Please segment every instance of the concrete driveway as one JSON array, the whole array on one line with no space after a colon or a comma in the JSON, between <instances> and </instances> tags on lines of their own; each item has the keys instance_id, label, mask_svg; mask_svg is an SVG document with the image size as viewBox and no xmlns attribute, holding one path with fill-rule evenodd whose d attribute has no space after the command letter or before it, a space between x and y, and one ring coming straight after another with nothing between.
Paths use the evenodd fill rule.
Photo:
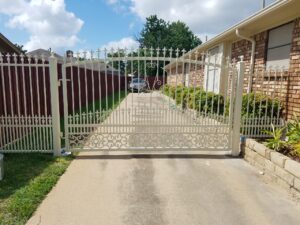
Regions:
<instances>
[{"instance_id":1,"label":"concrete driveway","mask_svg":"<svg viewBox=\"0 0 300 225\"><path fill-rule=\"evenodd\" d=\"M112 113L101 124L97 124L97 129L87 132L82 129L82 125L77 123L75 118L72 125L78 128L69 130L69 137L74 141L69 144L76 149L79 145L80 151L91 150L145 150L143 149L160 150L164 149L173 150L184 150L191 149L196 150L225 152L229 153L229 125L227 119L219 115L219 121L216 120L217 115L209 113L211 117L196 116L196 112L189 110L182 111L179 107L177 109L174 101L166 96L157 91L147 93L130 93ZM87 135L83 135L78 138L78 129L83 134L89 133ZM222 119L227 122L221 124Z\"/></svg>"},{"instance_id":2,"label":"concrete driveway","mask_svg":"<svg viewBox=\"0 0 300 225\"><path fill-rule=\"evenodd\" d=\"M88 152L81 153L71 164L67 171L61 178L57 185L51 192L28 223L30 225L147 225L188 225L211 224L300 224L300 207L286 193L271 185L263 182L258 172L241 159L226 158L225 156L205 156L184 150L181 154L177 153L163 153L147 155L132 155L128 152L118 154L110 152L109 154ZM165 147L166 137L159 138L166 133L173 134L177 130L170 132L166 127L157 134L153 140L142 132L152 132L148 125L155 124L173 124L175 120L179 125L195 123L193 118L169 108L170 107L158 93L140 95L136 94L130 94L103 124L128 124L135 125L129 129L121 127L108 130L100 126L89 138L85 144L88 149L99 148L99 141L95 147L92 140L104 134L111 135L118 132L124 132L128 137L121 147L134 147L145 146L146 140L139 137L136 141L133 137L141 133L143 137L150 140L150 146L155 144ZM185 141L173 136L169 148L177 139L186 146L192 142L187 136ZM209 134L207 126L203 126L202 139ZM128 112L127 108L136 113L123 116L121 112ZM110 137L110 141L116 144L121 144ZM118 118L123 118L123 123L118 122ZM149 110L160 108L158 112ZM212 122L204 120L206 125ZM182 138L182 134L178 131L178 135ZM198 140L195 145L204 140Z\"/></svg>"},{"instance_id":3,"label":"concrete driveway","mask_svg":"<svg viewBox=\"0 0 300 225\"><path fill-rule=\"evenodd\" d=\"M28 221L28 225L103 225L188 225L211 224L279 224L300 224L300 206L284 191L271 184L265 183L257 171L241 159L227 158L223 156L203 156L194 154L174 155L107 155L99 153L85 153L78 156L72 163L65 174L61 178L56 186L40 206L32 218Z\"/></svg>"}]
</instances>

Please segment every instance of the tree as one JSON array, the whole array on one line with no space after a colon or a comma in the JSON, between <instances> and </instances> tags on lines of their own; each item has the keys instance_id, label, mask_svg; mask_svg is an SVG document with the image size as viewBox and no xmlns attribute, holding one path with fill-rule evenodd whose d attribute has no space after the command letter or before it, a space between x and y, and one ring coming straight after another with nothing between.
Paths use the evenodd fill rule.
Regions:
<instances>
[{"instance_id":1,"label":"tree","mask_svg":"<svg viewBox=\"0 0 300 225\"><path fill-rule=\"evenodd\" d=\"M186 51L190 50L194 48L202 43L200 39L196 36L184 22L179 21L170 23L158 18L155 14L146 18L146 22L140 34L140 38L138 38L139 43L141 48L145 47L149 48L152 47L156 49L158 47L162 48L166 47L168 49L172 48L175 49L185 49Z\"/></svg>"},{"instance_id":2,"label":"tree","mask_svg":"<svg viewBox=\"0 0 300 225\"><path fill-rule=\"evenodd\" d=\"M146 22L140 34L140 38L138 38L139 43L141 48L147 47L148 48L152 47L155 48L161 47L165 45L166 45L166 40L168 29L168 23L166 23L163 19L159 19L156 15L153 15L146 18Z\"/></svg>"},{"instance_id":3,"label":"tree","mask_svg":"<svg viewBox=\"0 0 300 225\"><path fill-rule=\"evenodd\" d=\"M196 47L202 43L200 39L195 35L193 33L186 24L180 21L179 21L171 23L168 27L168 34L166 38L166 44L168 48L173 47L171 48L190 50Z\"/></svg>"},{"instance_id":4,"label":"tree","mask_svg":"<svg viewBox=\"0 0 300 225\"><path fill-rule=\"evenodd\" d=\"M111 61L110 60L109 65L115 69L119 70L122 74L125 74L126 69L126 65L124 61L120 59L124 57L125 57L125 51L122 49L119 50L119 51L111 53L111 52L107 54L107 56L108 60L116 58L120 58L119 60L115 61Z\"/></svg>"},{"instance_id":5,"label":"tree","mask_svg":"<svg viewBox=\"0 0 300 225\"><path fill-rule=\"evenodd\" d=\"M158 75L160 76L165 75L163 68L169 62L160 60L156 60L156 56L163 56L162 48L166 48L168 51L171 48L175 50L177 48L181 50L185 49L187 51L192 49L201 44L201 40L194 34L186 24L180 21L170 23L158 18L155 14L146 18L146 22L140 34L140 37L137 39L140 45L140 50L132 52L127 57L135 56L134 57L140 56L142 60L130 60L127 62L111 62L110 64L113 68L118 69L123 73L128 74L133 74L141 76L154 76ZM108 58L113 57L124 57L126 53L122 50L118 53L113 53L108 54ZM165 56L169 58L169 52L167 51ZM157 48L161 48L158 54ZM180 51L178 55L182 55L182 51ZM150 57L150 59L146 59L145 57Z\"/></svg>"},{"instance_id":6,"label":"tree","mask_svg":"<svg viewBox=\"0 0 300 225\"><path fill-rule=\"evenodd\" d=\"M21 52L22 54L26 54L27 52L27 50L25 50L23 45L14 44Z\"/></svg>"}]
</instances>

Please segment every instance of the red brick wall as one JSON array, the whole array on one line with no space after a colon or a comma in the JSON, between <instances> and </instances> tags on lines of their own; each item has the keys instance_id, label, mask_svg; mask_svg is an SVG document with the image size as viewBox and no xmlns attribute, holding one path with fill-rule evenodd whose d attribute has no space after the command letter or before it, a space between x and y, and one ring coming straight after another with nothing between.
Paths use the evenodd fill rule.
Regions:
<instances>
[{"instance_id":1,"label":"red brick wall","mask_svg":"<svg viewBox=\"0 0 300 225\"><path fill-rule=\"evenodd\" d=\"M189 74L189 86L192 87L203 87L204 75L204 71L200 65L196 67L196 66L191 65L191 69L186 72ZM184 75L182 70L182 66L181 66L176 69L177 68L172 68L172 70L171 71L167 71L169 75L168 76L168 84L174 86L179 85L183 85L185 82L185 75Z\"/></svg>"},{"instance_id":2,"label":"red brick wall","mask_svg":"<svg viewBox=\"0 0 300 225\"><path fill-rule=\"evenodd\" d=\"M203 87L204 83L204 71L200 66L198 70L191 71L190 73L189 82L189 86L192 87Z\"/></svg>"},{"instance_id":3,"label":"red brick wall","mask_svg":"<svg viewBox=\"0 0 300 225\"><path fill-rule=\"evenodd\" d=\"M290 118L294 113L298 116L300 116L300 18L299 18L295 20L295 28L294 26L292 45L290 59L289 81L288 90L288 99L287 108L289 116Z\"/></svg>"},{"instance_id":4,"label":"red brick wall","mask_svg":"<svg viewBox=\"0 0 300 225\"><path fill-rule=\"evenodd\" d=\"M293 37L290 58L290 70L282 73L279 72L275 73L263 73L266 63L266 58L268 38L268 31L262 32L253 36L256 42L255 57L255 62L252 86L252 91L258 92L262 92L271 96L280 98L284 105L284 112L287 118L291 118L295 112L300 117L300 17L294 21L295 25L293 32ZM246 92L249 82L249 77L251 54L251 42L245 40L241 40L232 44L232 59L238 60L239 56L243 55L246 66L246 72L244 86Z\"/></svg>"},{"instance_id":5,"label":"red brick wall","mask_svg":"<svg viewBox=\"0 0 300 225\"><path fill-rule=\"evenodd\" d=\"M275 98L279 98L283 104L285 117L290 119L295 114L300 117L300 18L297 18L294 23L293 37L290 58L290 67L288 71L282 72L265 72L266 58L268 39L268 31L264 31L253 36L256 42L254 68L254 72L252 81L251 90L255 92L261 92ZM232 43L231 58L239 61L239 56L244 56L244 60L246 65L246 70L244 86L244 89L246 93L249 83L251 52L251 42L244 40ZM197 70L190 73L190 85L195 84L199 86L203 85L203 70L199 67ZM170 74L168 70L168 84L175 85L176 83L175 68L173 68ZM177 76L177 84L182 84L183 78L181 67L178 67Z\"/></svg>"},{"instance_id":6,"label":"red brick wall","mask_svg":"<svg viewBox=\"0 0 300 225\"><path fill-rule=\"evenodd\" d=\"M249 84L250 67L251 55L252 45L250 41L245 40L241 40L232 44L232 49L231 56L232 60L240 61L239 56L244 56L246 74L245 75L244 89L246 91ZM255 57L254 65L255 71L262 71L264 67L265 63L265 55L267 44L267 42L268 32L266 31L263 32L258 34L253 37L254 38L256 42ZM262 88L260 84L255 84L255 82L253 82L252 90L254 90L258 88ZM253 75L253 81L257 80L258 81L261 77Z\"/></svg>"}]
</instances>

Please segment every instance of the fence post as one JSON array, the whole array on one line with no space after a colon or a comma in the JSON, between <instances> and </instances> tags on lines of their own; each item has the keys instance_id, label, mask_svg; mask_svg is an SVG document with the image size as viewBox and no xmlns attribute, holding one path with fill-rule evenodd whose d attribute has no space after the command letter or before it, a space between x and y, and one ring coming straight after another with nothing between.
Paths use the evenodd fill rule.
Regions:
<instances>
[{"instance_id":1,"label":"fence post","mask_svg":"<svg viewBox=\"0 0 300 225\"><path fill-rule=\"evenodd\" d=\"M59 102L58 81L57 60L54 56L53 53L49 59L50 75L50 80L51 100L51 104L52 120L53 140L53 152L54 156L58 156L61 155L61 140L60 123Z\"/></svg>"},{"instance_id":2,"label":"fence post","mask_svg":"<svg viewBox=\"0 0 300 225\"><path fill-rule=\"evenodd\" d=\"M245 66L245 62L244 64L243 59L242 57L240 62L238 62L237 69L238 74L237 79L237 85L235 95L234 108L233 119L232 124L233 122L232 139L232 156L239 156L240 152L240 138L241 118L242 102L243 88L244 78Z\"/></svg>"}]
</instances>

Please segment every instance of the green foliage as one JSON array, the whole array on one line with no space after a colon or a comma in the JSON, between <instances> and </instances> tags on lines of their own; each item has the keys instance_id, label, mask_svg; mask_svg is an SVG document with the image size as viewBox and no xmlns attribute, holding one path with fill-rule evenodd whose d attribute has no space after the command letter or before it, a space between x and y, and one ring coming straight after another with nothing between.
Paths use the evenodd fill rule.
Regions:
<instances>
[{"instance_id":1,"label":"green foliage","mask_svg":"<svg viewBox=\"0 0 300 225\"><path fill-rule=\"evenodd\" d=\"M166 45L166 40L168 29L169 24L165 21L163 19L159 19L156 15L152 15L146 18L146 22L140 34L140 38L138 39L141 48L147 47L148 48L152 47L155 48L161 47Z\"/></svg>"},{"instance_id":2,"label":"green foliage","mask_svg":"<svg viewBox=\"0 0 300 225\"><path fill-rule=\"evenodd\" d=\"M279 129L275 128L273 124L271 124L272 128L272 130L270 131L266 131L264 132L272 137L266 140L266 145L267 147L275 150L275 151L279 151L284 147L286 146L286 142L283 139L283 133L286 128L286 127L281 128Z\"/></svg>"},{"instance_id":3,"label":"green foliage","mask_svg":"<svg viewBox=\"0 0 300 225\"><path fill-rule=\"evenodd\" d=\"M221 95L215 94L212 92L206 92L202 89L198 87L194 88L195 87L187 87L179 86L175 87L167 85L165 85L162 89L165 95L169 96L175 100L176 104L182 106L183 108L187 108L194 109L200 112L213 113L223 114L224 110L224 97Z\"/></svg>"},{"instance_id":4,"label":"green foliage","mask_svg":"<svg viewBox=\"0 0 300 225\"><path fill-rule=\"evenodd\" d=\"M218 94L214 94L213 92L206 92L202 89L198 89L194 92L192 92L189 98L188 102L188 106L191 108L201 112L214 113L223 114L224 110L224 98L223 96Z\"/></svg>"},{"instance_id":5,"label":"green foliage","mask_svg":"<svg viewBox=\"0 0 300 225\"><path fill-rule=\"evenodd\" d=\"M122 60L120 61L110 62L109 65L116 69L120 70L122 74L131 74L143 76L155 76L157 75L162 76L167 74L163 69L165 65L169 63L167 57L175 57L175 51L172 56L167 50L164 56L161 48L165 48L169 50L170 48L189 51L201 44L201 40L195 35L193 33L185 23L179 21L171 23L165 21L159 18L155 15L153 15L146 18L146 22L140 34L140 37L137 39L140 45L140 49L132 52L127 57L141 57L139 60L130 60L125 64ZM125 55L124 49L114 53L108 53L108 59L114 57L124 57ZM166 57L165 61L163 60L156 60L157 55ZM149 59L147 60L142 57L152 57L155 60ZM179 55L184 54L180 50ZM158 53L157 48L161 49Z\"/></svg>"},{"instance_id":6,"label":"green foliage","mask_svg":"<svg viewBox=\"0 0 300 225\"><path fill-rule=\"evenodd\" d=\"M275 129L272 123L272 131L266 131L264 132L272 137L272 138L266 140L266 146L277 151L279 151L288 150L285 152L289 155L293 156L300 157L300 122L299 120L295 115L293 119L286 124L288 125L280 129ZM286 137L287 141L283 141L283 135L285 130L287 130Z\"/></svg>"},{"instance_id":7,"label":"green foliage","mask_svg":"<svg viewBox=\"0 0 300 225\"><path fill-rule=\"evenodd\" d=\"M168 85L165 85L161 87L161 91L166 95L172 98L173 100L175 97L175 95L176 87Z\"/></svg>"},{"instance_id":8,"label":"green foliage","mask_svg":"<svg viewBox=\"0 0 300 225\"><path fill-rule=\"evenodd\" d=\"M167 28L166 44L165 47L170 48L176 48L181 49L190 50L196 47L201 44L201 40L196 36L193 33L188 26L184 23L180 21L178 21L170 24Z\"/></svg>"},{"instance_id":9,"label":"green foliage","mask_svg":"<svg viewBox=\"0 0 300 225\"><path fill-rule=\"evenodd\" d=\"M216 94L212 92L207 92L203 89L198 87L189 87L191 88L180 86L180 85L176 87L168 85L165 85L162 89L166 95L174 99L177 105L181 105L202 112L215 113L229 115L229 100L224 98L224 96L220 94ZM264 116L272 118L277 117L279 111L279 116L281 116L281 111L278 109L281 109L280 102L277 100L273 100L269 97L265 95L252 93L243 95L242 104L242 117L262 117Z\"/></svg>"},{"instance_id":10,"label":"green foliage","mask_svg":"<svg viewBox=\"0 0 300 225\"><path fill-rule=\"evenodd\" d=\"M27 52L27 50L23 48L25 47L23 45L15 44L14 44L20 51L22 54L26 54Z\"/></svg>"},{"instance_id":11,"label":"green foliage","mask_svg":"<svg viewBox=\"0 0 300 225\"><path fill-rule=\"evenodd\" d=\"M110 66L117 70L121 70L120 71L121 74L125 74L126 67L125 63L121 60L117 60L119 61L114 61L109 63ZM109 53L107 55L108 59L113 58L125 57L125 51L121 49L121 50L117 51L119 52ZM117 71L116 74L118 73Z\"/></svg>"},{"instance_id":12,"label":"green foliage","mask_svg":"<svg viewBox=\"0 0 300 225\"><path fill-rule=\"evenodd\" d=\"M66 157L56 158L49 154L7 154L5 157L4 171L5 169L5 177L3 181L0 181L0 225L10 225L25 224L30 217L47 194L56 183L61 175L63 174L73 158L72 156Z\"/></svg>"},{"instance_id":13,"label":"green foliage","mask_svg":"<svg viewBox=\"0 0 300 225\"><path fill-rule=\"evenodd\" d=\"M157 56L157 50L153 49L154 50L148 49L139 49L131 52L126 56L131 57L139 57L139 59L131 60L129 60L125 63L122 59L111 62L110 60L109 65L115 69L119 70L120 69L121 74L127 74L125 75L131 74L143 76L155 76L157 75L161 76L165 74L163 67L169 62L165 62L161 60L157 61L155 57ZM116 52L107 54L108 60L115 58L120 58L125 57L125 52L122 48ZM145 57L152 57L153 60L146 60ZM160 50L160 55L162 55L162 53Z\"/></svg>"},{"instance_id":14,"label":"green foliage","mask_svg":"<svg viewBox=\"0 0 300 225\"><path fill-rule=\"evenodd\" d=\"M287 136L288 138L288 142L291 144L298 144L300 141L300 122L298 118L294 114L293 120L290 121L287 126L288 128Z\"/></svg>"},{"instance_id":15,"label":"green foliage","mask_svg":"<svg viewBox=\"0 0 300 225\"><path fill-rule=\"evenodd\" d=\"M281 113L280 109L282 108L279 101L277 99L273 99L269 96L258 93L248 93L250 94L245 94L243 95L242 106L242 116L245 117L262 117L266 115L266 116L271 118L273 117L277 117L279 111L279 115Z\"/></svg>"},{"instance_id":16,"label":"green foliage","mask_svg":"<svg viewBox=\"0 0 300 225\"><path fill-rule=\"evenodd\" d=\"M202 43L200 39L195 35L193 33L188 26L184 23L180 21L170 23L163 20L159 18L155 15L152 15L146 18L146 22L140 34L140 38L138 38L139 43L141 48L145 47L149 48L153 47L154 48L162 47L177 49L181 49L190 50L196 47Z\"/></svg>"},{"instance_id":17,"label":"green foliage","mask_svg":"<svg viewBox=\"0 0 300 225\"><path fill-rule=\"evenodd\" d=\"M288 123L287 128L288 129L287 136L288 144L291 145L294 152L292 153L298 157L300 157L300 122L299 117L298 119L296 115L294 115L293 119Z\"/></svg>"},{"instance_id":18,"label":"green foliage","mask_svg":"<svg viewBox=\"0 0 300 225\"><path fill-rule=\"evenodd\" d=\"M298 157L300 157L300 142L297 143L293 145L294 151L294 155Z\"/></svg>"}]
</instances>

